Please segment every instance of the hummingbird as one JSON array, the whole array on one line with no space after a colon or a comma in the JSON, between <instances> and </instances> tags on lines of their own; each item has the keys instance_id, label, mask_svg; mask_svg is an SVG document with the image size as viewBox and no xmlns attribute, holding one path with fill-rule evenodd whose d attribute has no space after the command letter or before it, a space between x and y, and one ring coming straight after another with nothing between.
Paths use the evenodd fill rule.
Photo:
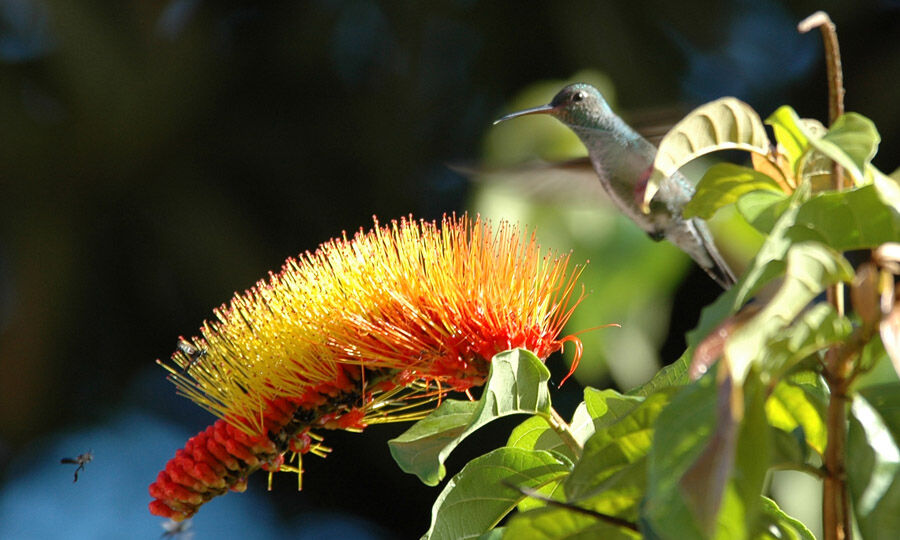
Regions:
<instances>
[{"instance_id":1,"label":"hummingbird","mask_svg":"<svg viewBox=\"0 0 900 540\"><path fill-rule=\"evenodd\" d=\"M681 211L694 194L694 187L679 171L662 181L650 205L650 213L643 213L641 206L648 181L654 169L653 165L657 151L655 146L645 139L614 113L599 91L589 84L577 83L566 86L557 93L549 104L512 113L496 120L494 124L527 115L546 114L559 120L577 135L588 151L591 164L608 196L623 213L656 241L667 239L693 258L700 267L723 288L728 289L737 279L718 251L705 221L698 218L684 219Z\"/></svg>"}]
</instances>

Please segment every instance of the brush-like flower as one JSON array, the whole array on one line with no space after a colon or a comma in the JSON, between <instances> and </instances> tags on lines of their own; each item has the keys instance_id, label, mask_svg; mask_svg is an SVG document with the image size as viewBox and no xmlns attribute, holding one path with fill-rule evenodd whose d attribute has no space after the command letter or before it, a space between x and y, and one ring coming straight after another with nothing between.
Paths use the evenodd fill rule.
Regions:
<instances>
[{"instance_id":1,"label":"brush-like flower","mask_svg":"<svg viewBox=\"0 0 900 540\"><path fill-rule=\"evenodd\" d=\"M351 240L345 235L285 263L281 271L214 311L217 320L203 324L200 337L184 343L172 357L173 366L164 365L180 392L221 418L208 429L189 440L150 486L152 513L178 520L192 516L203 502L228 490L244 490L247 476L256 469L301 471L300 454L328 452L311 429L363 429L367 424L416 419L427 413L426 403L435 401L449 390L463 391L484 381L494 354L520 346L544 358L570 341L576 345L576 363L582 349L576 337L559 335L581 297L573 298L580 267L569 268L569 256L542 255L534 237L521 233L516 226L502 223L496 231L484 221L452 216L438 223L405 219L357 233ZM283 464L287 451L299 462L295 468Z\"/></svg>"}]
</instances>

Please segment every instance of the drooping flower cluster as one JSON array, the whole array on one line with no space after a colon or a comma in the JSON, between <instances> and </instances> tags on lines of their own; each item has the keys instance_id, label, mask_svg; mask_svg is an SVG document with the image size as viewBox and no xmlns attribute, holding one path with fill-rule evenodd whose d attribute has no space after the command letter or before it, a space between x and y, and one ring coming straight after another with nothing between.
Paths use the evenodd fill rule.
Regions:
<instances>
[{"instance_id":1,"label":"drooping flower cluster","mask_svg":"<svg viewBox=\"0 0 900 540\"><path fill-rule=\"evenodd\" d=\"M580 343L572 336L561 338L559 334L581 297L573 298L580 269L569 267L569 256L542 255L534 238L503 222L496 231L481 219L445 217L441 224L405 219L364 232L325 243L318 250L287 261L281 271L214 311L217 319L203 324L200 335L179 348L166 368L180 392L220 417L211 427L189 440L150 486L152 513L178 520L192 516L204 502L229 490L243 491L248 475L256 469L302 471L301 466L285 466L285 454L324 453L314 429L361 429L371 423L415 419L428 411L424 406L450 390L464 391L485 381L490 359L498 352L521 346L544 358L571 340L580 355Z\"/></svg>"}]
</instances>

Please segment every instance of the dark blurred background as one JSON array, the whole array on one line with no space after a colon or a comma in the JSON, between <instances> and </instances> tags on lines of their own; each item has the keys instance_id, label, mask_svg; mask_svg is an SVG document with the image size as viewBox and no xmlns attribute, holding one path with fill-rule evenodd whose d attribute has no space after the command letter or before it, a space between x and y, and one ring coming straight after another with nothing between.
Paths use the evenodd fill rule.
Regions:
<instances>
[{"instance_id":1,"label":"dark blurred background","mask_svg":"<svg viewBox=\"0 0 900 540\"><path fill-rule=\"evenodd\" d=\"M293 256L345 231L408 214L430 219L471 208L472 184L446 164L480 160L483 138L515 92L538 80L564 79L587 67L605 75L614 87L618 109L638 110L676 103L688 107L725 95L736 95L765 115L787 102L802 115L827 120L827 99L820 35L797 35L795 24L817 9L826 9L839 27L848 107L873 119L884 139L875 166L893 172L900 147L900 1L721 1L437 2L312 1L306 2L0 0L0 538L157 538L163 531L148 512L146 486L187 438L213 419L175 392L153 360L170 356L178 335L193 335L211 310ZM306 537L412 538L426 531L437 488L428 488L392 464L385 441L407 427L374 426L363 435L326 434L335 451L326 461L308 457L302 493L288 474L275 476L275 492L266 494L264 473L251 478L248 493L219 498L201 510L194 526L197 538ZM666 305L661 360L670 363L683 349L682 335L719 291L695 269L675 285L671 326ZM503 443L513 420L471 440L448 463L451 474L472 456ZM96 457L73 486L70 469L57 461L92 449ZM597 385L618 384L607 374L586 382ZM578 384L561 399L577 403Z\"/></svg>"}]
</instances>

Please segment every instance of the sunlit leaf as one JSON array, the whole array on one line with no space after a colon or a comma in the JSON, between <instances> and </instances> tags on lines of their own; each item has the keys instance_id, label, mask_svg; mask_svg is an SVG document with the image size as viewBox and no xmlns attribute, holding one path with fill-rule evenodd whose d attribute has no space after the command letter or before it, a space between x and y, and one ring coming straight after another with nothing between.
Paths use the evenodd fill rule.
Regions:
<instances>
[{"instance_id":1,"label":"sunlit leaf","mask_svg":"<svg viewBox=\"0 0 900 540\"><path fill-rule=\"evenodd\" d=\"M611 389L600 390L592 388L586 388L584 394L586 410L594 422L595 427L599 428L608 426L620 420L628 415L644 401L640 397L623 395Z\"/></svg>"},{"instance_id":2,"label":"sunlit leaf","mask_svg":"<svg viewBox=\"0 0 900 540\"><path fill-rule=\"evenodd\" d=\"M878 145L881 139L873 122L869 119L857 113L849 112L839 117L825 134L819 138L811 138L809 144L842 166L856 180L857 186L866 181L866 167L877 152Z\"/></svg>"},{"instance_id":3,"label":"sunlit leaf","mask_svg":"<svg viewBox=\"0 0 900 540\"><path fill-rule=\"evenodd\" d=\"M690 161L707 153L722 150L743 150L766 154L770 145L763 124L756 112L748 105L732 97L726 97L701 106L690 113L673 127L661 140L653 171L644 194L643 209L648 212L650 202L656 192L661 181L675 173L678 169Z\"/></svg>"},{"instance_id":4,"label":"sunlit leaf","mask_svg":"<svg viewBox=\"0 0 900 540\"><path fill-rule=\"evenodd\" d=\"M802 127L802 121L792 107L784 105L780 107L766 119L765 123L772 126L776 141L788 159L789 165L796 176L796 164L809 147L809 137Z\"/></svg>"},{"instance_id":5,"label":"sunlit leaf","mask_svg":"<svg viewBox=\"0 0 900 540\"><path fill-rule=\"evenodd\" d=\"M604 489L598 493L585 498L567 502L571 506L613 517L622 521L621 525L567 508L552 506L546 506L517 514L511 518L507 525L507 538L514 540L525 539L546 539L567 540L575 538L587 540L596 538L611 539L635 539L641 537L634 529L646 484L646 467L643 459L618 472L607 482Z\"/></svg>"},{"instance_id":6,"label":"sunlit leaf","mask_svg":"<svg viewBox=\"0 0 900 540\"><path fill-rule=\"evenodd\" d=\"M854 458L847 460L848 483L853 500L853 507L857 523L863 536L867 539L892 539L900 536L900 514L896 511L900 504L900 479L897 474L900 469L900 450L891 431L881 415L866 399L858 395L853 398L851 409L851 418L847 441L847 455Z\"/></svg>"},{"instance_id":7,"label":"sunlit leaf","mask_svg":"<svg viewBox=\"0 0 900 540\"><path fill-rule=\"evenodd\" d=\"M622 469L645 457L652 441L654 421L669 401L669 392L659 392L649 396L641 402L634 403L635 398L624 396L612 396L608 401L626 406L631 405L629 412L599 427L592 437L586 442L581 459L576 463L571 475L564 482L565 492L568 500L579 499L596 491L606 489L604 483ZM613 415L607 414L599 418L601 421Z\"/></svg>"},{"instance_id":8,"label":"sunlit leaf","mask_svg":"<svg viewBox=\"0 0 900 540\"><path fill-rule=\"evenodd\" d=\"M531 352L521 349L516 349L498 354L492 359L489 377L480 400L471 404L448 399L433 413L396 438L389 441L390 452L402 470L417 475L426 485L436 485L446 474L443 462L450 453L463 439L482 426L495 419L512 414L525 413L538 413L549 416L550 402L548 384L550 373L540 360Z\"/></svg>"},{"instance_id":9,"label":"sunlit leaf","mask_svg":"<svg viewBox=\"0 0 900 540\"><path fill-rule=\"evenodd\" d=\"M613 540L637 540L642 537L638 532L614 525L590 516L563 508L553 507L534 509L514 516L507 525L503 539L508 540L592 540L596 539Z\"/></svg>"},{"instance_id":10,"label":"sunlit leaf","mask_svg":"<svg viewBox=\"0 0 900 540\"><path fill-rule=\"evenodd\" d=\"M698 184L694 196L684 209L684 218L700 217L708 220L719 208L735 202L743 194L755 191L765 191L783 194L783 190L773 178L749 168L729 163L719 163L709 168Z\"/></svg>"},{"instance_id":11,"label":"sunlit leaf","mask_svg":"<svg viewBox=\"0 0 900 540\"><path fill-rule=\"evenodd\" d=\"M492 528L526 496L509 485L538 489L563 477L569 472L567 464L560 462L552 453L541 451L531 451L514 448L499 448L471 461L447 483L433 505L431 526L424 537L431 539L448 539L475 538Z\"/></svg>"},{"instance_id":12,"label":"sunlit leaf","mask_svg":"<svg viewBox=\"0 0 900 540\"><path fill-rule=\"evenodd\" d=\"M781 331L789 326L810 301L829 285L841 281L850 281L854 274L848 262L838 253L820 244L804 243L791 246L787 253L787 266L783 283L769 302L751 320L747 322L732 335L725 347L725 355L729 360L733 376L738 383L743 380L751 365L764 359L768 351L767 343Z\"/></svg>"},{"instance_id":13,"label":"sunlit leaf","mask_svg":"<svg viewBox=\"0 0 900 540\"><path fill-rule=\"evenodd\" d=\"M783 380L776 385L766 403L765 408L769 423L774 427L788 433L796 433L798 429L802 435L802 440L818 453L823 455L827 438L827 434L822 411L818 407L809 394L795 384L789 381Z\"/></svg>"}]
</instances>

